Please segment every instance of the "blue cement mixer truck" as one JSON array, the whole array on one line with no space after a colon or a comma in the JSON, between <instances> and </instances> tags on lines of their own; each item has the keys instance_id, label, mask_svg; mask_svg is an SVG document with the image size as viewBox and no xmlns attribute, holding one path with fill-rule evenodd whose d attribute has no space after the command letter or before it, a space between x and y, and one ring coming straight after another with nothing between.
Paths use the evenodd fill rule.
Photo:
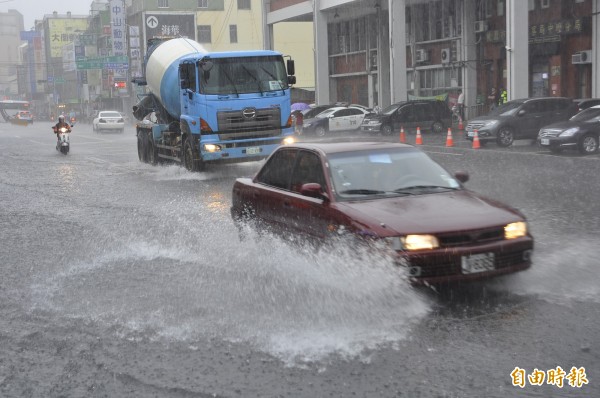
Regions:
<instances>
[{"instance_id":1,"label":"blue cement mixer truck","mask_svg":"<svg viewBox=\"0 0 600 398\"><path fill-rule=\"evenodd\" d=\"M207 163L253 161L266 158L277 146L294 141L290 97L290 85L295 83L294 61L289 58L285 64L283 55L274 51L261 50L251 51L207 52L195 41L184 38L150 41L144 63L144 77L132 81L141 86L147 86L146 94L140 96L140 100L133 108L133 115L139 121L136 126L138 156L140 161L155 164L161 161L173 161L181 164L190 171L202 171Z\"/></svg>"}]
</instances>

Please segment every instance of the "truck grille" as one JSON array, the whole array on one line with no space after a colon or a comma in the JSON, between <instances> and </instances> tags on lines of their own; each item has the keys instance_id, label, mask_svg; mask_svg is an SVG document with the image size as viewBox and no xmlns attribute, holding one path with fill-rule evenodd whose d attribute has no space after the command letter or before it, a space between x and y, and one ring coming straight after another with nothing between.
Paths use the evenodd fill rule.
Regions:
<instances>
[{"instance_id":1,"label":"truck grille","mask_svg":"<svg viewBox=\"0 0 600 398\"><path fill-rule=\"evenodd\" d=\"M221 140L230 140L244 138L244 139L253 138L263 138L281 135L281 112L279 108L253 109L254 112L246 112L249 108L246 109L237 111L223 111L217 113L218 131ZM245 113L253 113L252 117L245 116Z\"/></svg>"}]
</instances>

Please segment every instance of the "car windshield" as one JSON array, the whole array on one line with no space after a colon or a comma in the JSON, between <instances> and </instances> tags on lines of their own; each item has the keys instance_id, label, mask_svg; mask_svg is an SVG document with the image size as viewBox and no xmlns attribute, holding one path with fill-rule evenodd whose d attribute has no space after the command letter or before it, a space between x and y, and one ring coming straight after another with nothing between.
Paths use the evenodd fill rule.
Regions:
<instances>
[{"instance_id":1,"label":"car windshield","mask_svg":"<svg viewBox=\"0 0 600 398\"><path fill-rule=\"evenodd\" d=\"M600 108L589 108L587 109L582 111L577 114L570 119L570 120L575 121L596 121L600 120Z\"/></svg>"},{"instance_id":2,"label":"car windshield","mask_svg":"<svg viewBox=\"0 0 600 398\"><path fill-rule=\"evenodd\" d=\"M491 111L488 115L491 116L509 116L514 115L517 111L517 109L524 103L521 101L510 101L506 103L501 105L495 109Z\"/></svg>"},{"instance_id":3,"label":"car windshield","mask_svg":"<svg viewBox=\"0 0 600 398\"><path fill-rule=\"evenodd\" d=\"M337 110L338 109L332 108L334 109L329 109L322 112L316 115L315 118L325 118L327 117Z\"/></svg>"},{"instance_id":4,"label":"car windshield","mask_svg":"<svg viewBox=\"0 0 600 398\"><path fill-rule=\"evenodd\" d=\"M368 197L413 195L448 191L461 188L459 182L440 166L424 153L414 148L385 148L387 149L356 151L331 154L328 158L333 188L340 199L364 199Z\"/></svg>"},{"instance_id":5,"label":"car windshield","mask_svg":"<svg viewBox=\"0 0 600 398\"><path fill-rule=\"evenodd\" d=\"M261 56L259 57L247 57L215 58L210 60L213 64L211 69L205 72L200 69L199 71L202 77L201 84L201 92L205 94L216 94L227 95L232 94L259 93L282 90L288 88L287 77L287 73L282 56Z\"/></svg>"},{"instance_id":6,"label":"car windshield","mask_svg":"<svg viewBox=\"0 0 600 398\"><path fill-rule=\"evenodd\" d=\"M381 113L385 115L390 115L394 113L398 108L401 105L397 104L393 104L385 108Z\"/></svg>"}]
</instances>

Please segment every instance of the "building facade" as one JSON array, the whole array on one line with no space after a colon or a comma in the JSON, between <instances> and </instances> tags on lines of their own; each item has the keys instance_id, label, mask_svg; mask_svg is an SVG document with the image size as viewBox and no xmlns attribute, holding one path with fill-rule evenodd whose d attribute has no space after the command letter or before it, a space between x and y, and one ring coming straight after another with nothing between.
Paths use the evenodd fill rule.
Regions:
<instances>
[{"instance_id":1,"label":"building facade","mask_svg":"<svg viewBox=\"0 0 600 398\"><path fill-rule=\"evenodd\" d=\"M359 103L370 106L385 105L410 98L439 96L454 101L460 90L466 94L467 118L489 111L492 89L507 88L509 99L533 96L562 96L581 98L600 96L598 57L600 0L374 0L370 1L348 0L265 0L265 31L272 33L276 24L301 20L312 22L314 34L316 95L318 104L342 101Z\"/></svg>"}]
</instances>

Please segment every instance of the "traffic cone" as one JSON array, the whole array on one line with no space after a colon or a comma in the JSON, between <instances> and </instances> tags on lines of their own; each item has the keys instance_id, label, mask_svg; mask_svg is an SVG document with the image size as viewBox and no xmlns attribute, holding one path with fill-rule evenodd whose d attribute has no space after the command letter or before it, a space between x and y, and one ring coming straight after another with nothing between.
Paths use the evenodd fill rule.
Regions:
<instances>
[{"instance_id":1,"label":"traffic cone","mask_svg":"<svg viewBox=\"0 0 600 398\"><path fill-rule=\"evenodd\" d=\"M453 147L454 145L452 135L451 128L448 128L447 132L446 147Z\"/></svg>"},{"instance_id":2,"label":"traffic cone","mask_svg":"<svg viewBox=\"0 0 600 398\"><path fill-rule=\"evenodd\" d=\"M420 128L421 127L417 127L416 141L415 144L417 145L421 145L423 144L422 139Z\"/></svg>"},{"instance_id":3,"label":"traffic cone","mask_svg":"<svg viewBox=\"0 0 600 398\"><path fill-rule=\"evenodd\" d=\"M472 149L479 149L480 147L480 143L478 135L478 131L476 130L474 130L474 134L473 138Z\"/></svg>"},{"instance_id":4,"label":"traffic cone","mask_svg":"<svg viewBox=\"0 0 600 398\"><path fill-rule=\"evenodd\" d=\"M458 127L459 131L463 131L464 129L463 122L462 118L459 118L459 120Z\"/></svg>"},{"instance_id":5,"label":"traffic cone","mask_svg":"<svg viewBox=\"0 0 600 398\"><path fill-rule=\"evenodd\" d=\"M400 143L406 143L406 137L405 132L403 127L401 127L400 132Z\"/></svg>"}]
</instances>

